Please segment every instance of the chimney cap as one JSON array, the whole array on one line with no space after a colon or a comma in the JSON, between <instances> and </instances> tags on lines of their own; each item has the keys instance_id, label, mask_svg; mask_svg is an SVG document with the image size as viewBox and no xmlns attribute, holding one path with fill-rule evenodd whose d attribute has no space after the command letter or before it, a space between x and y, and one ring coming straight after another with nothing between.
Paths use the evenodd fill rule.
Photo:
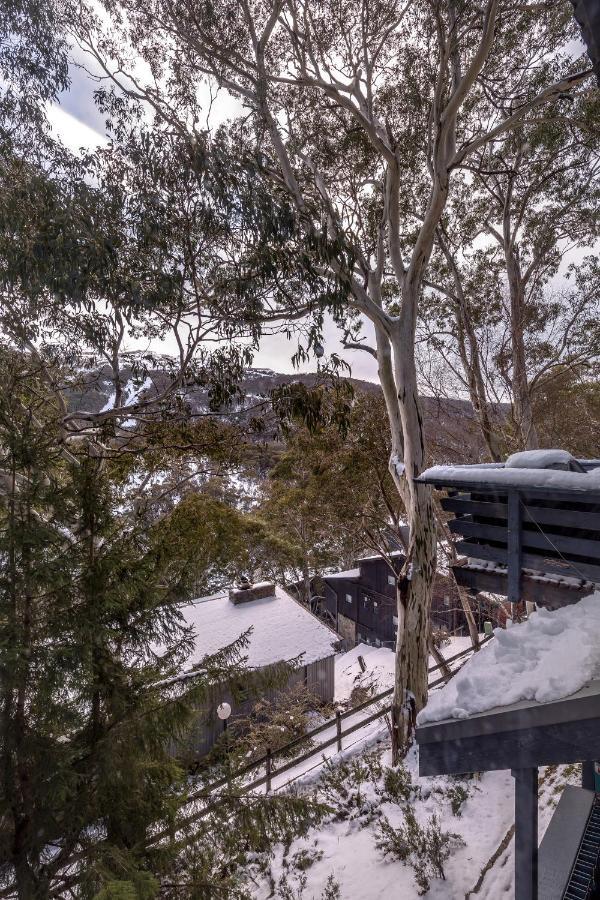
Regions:
<instances>
[{"instance_id":1,"label":"chimney cap","mask_svg":"<svg viewBox=\"0 0 600 900\"><path fill-rule=\"evenodd\" d=\"M229 597L230 601L237 605L238 604L275 596L275 586L273 582L257 582L259 583L250 584L240 587L236 586L229 589Z\"/></svg>"}]
</instances>

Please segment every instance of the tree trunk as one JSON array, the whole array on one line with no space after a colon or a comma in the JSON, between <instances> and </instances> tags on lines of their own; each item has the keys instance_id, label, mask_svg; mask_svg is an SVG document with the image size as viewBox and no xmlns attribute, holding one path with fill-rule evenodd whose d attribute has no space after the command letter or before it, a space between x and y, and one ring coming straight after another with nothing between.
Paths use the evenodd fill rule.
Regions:
<instances>
[{"instance_id":1,"label":"tree trunk","mask_svg":"<svg viewBox=\"0 0 600 900\"><path fill-rule=\"evenodd\" d=\"M49 896L49 888L46 881L40 882L36 877L24 854L14 861L15 871L15 878L17 889L17 893L19 900L46 900Z\"/></svg>"},{"instance_id":2,"label":"tree trunk","mask_svg":"<svg viewBox=\"0 0 600 900\"><path fill-rule=\"evenodd\" d=\"M505 252L510 298L510 316L512 363L512 384L514 415L522 449L537 449L540 445L535 425L527 372L524 332L525 299L517 247L511 244L505 228Z\"/></svg>"},{"instance_id":3,"label":"tree trunk","mask_svg":"<svg viewBox=\"0 0 600 900\"><path fill-rule=\"evenodd\" d=\"M304 600L307 605L310 609L311 599L311 577L310 572L307 561L304 559L302 570L303 568L303 586Z\"/></svg>"},{"instance_id":4,"label":"tree trunk","mask_svg":"<svg viewBox=\"0 0 600 900\"><path fill-rule=\"evenodd\" d=\"M396 664L393 705L394 732L393 755L396 760L398 755L407 745L414 728L417 714L426 704L428 689L428 668L431 594L436 562L436 532L429 487L424 485L414 485L414 502L409 512L410 540L407 561L399 580L398 595L398 628L396 646Z\"/></svg>"},{"instance_id":5,"label":"tree trunk","mask_svg":"<svg viewBox=\"0 0 600 900\"><path fill-rule=\"evenodd\" d=\"M455 544L451 534L441 515L441 506L438 511L440 527L444 531L445 539L445 543L448 548L448 552L449 566L452 576L466 620L472 647L477 652L480 648L479 634L467 592L457 582L453 567L458 561Z\"/></svg>"},{"instance_id":6,"label":"tree trunk","mask_svg":"<svg viewBox=\"0 0 600 900\"><path fill-rule=\"evenodd\" d=\"M395 681L392 708L393 733L392 744L393 759L397 762L400 752L406 748L415 725L416 715L427 703L431 592L436 565L437 545L437 532L430 486L417 483L414 479L423 471L425 460L423 425L417 388L416 369L414 362L414 343L405 341L399 329L393 339L395 375L404 443L404 468L403 475L406 480L407 510L410 534L407 558L398 582L397 603L398 629L396 643ZM398 477L397 460L391 459L392 464Z\"/></svg>"},{"instance_id":7,"label":"tree trunk","mask_svg":"<svg viewBox=\"0 0 600 900\"><path fill-rule=\"evenodd\" d=\"M461 304L456 311L457 333L461 360L467 376L469 395L483 437L490 457L493 462L499 462L501 458L500 442L498 436L492 426L481 366L476 334L469 313Z\"/></svg>"},{"instance_id":8,"label":"tree trunk","mask_svg":"<svg viewBox=\"0 0 600 900\"><path fill-rule=\"evenodd\" d=\"M456 334L460 358L466 377L469 395L483 437L492 462L498 462L501 458L500 440L492 426L490 412L481 364L480 352L476 333L464 291L459 269L441 228L438 231L438 242L452 272L455 294L455 307L454 314L456 325Z\"/></svg>"}]
</instances>

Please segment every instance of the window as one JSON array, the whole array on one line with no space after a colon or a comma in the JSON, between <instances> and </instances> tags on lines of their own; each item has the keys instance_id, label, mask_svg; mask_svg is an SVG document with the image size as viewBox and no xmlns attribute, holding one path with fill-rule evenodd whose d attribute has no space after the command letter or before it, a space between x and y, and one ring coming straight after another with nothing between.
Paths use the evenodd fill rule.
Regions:
<instances>
[{"instance_id":1,"label":"window","mask_svg":"<svg viewBox=\"0 0 600 900\"><path fill-rule=\"evenodd\" d=\"M396 584L396 577L393 575L388 575L388 585L393 586L397 585Z\"/></svg>"},{"instance_id":2,"label":"window","mask_svg":"<svg viewBox=\"0 0 600 900\"><path fill-rule=\"evenodd\" d=\"M345 598L347 603L352 603L352 598L351 594L346 593Z\"/></svg>"},{"instance_id":3,"label":"window","mask_svg":"<svg viewBox=\"0 0 600 900\"><path fill-rule=\"evenodd\" d=\"M447 607L451 606L450 605L450 597L446 595L444 598L444 605Z\"/></svg>"}]
</instances>

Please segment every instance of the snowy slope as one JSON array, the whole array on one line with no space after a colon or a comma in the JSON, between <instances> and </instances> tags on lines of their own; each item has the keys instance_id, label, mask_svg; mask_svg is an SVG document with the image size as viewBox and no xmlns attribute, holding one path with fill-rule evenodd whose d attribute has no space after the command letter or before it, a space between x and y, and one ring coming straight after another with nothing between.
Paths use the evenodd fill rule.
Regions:
<instances>
[{"instance_id":1,"label":"snowy slope","mask_svg":"<svg viewBox=\"0 0 600 900\"><path fill-rule=\"evenodd\" d=\"M394 667L395 653L390 649L363 644L359 644L351 650L336 657L335 670L335 697L336 701L348 700L354 687L370 684L376 685L377 691L383 691L393 686L394 678ZM449 658L470 647L470 637L452 637L447 645L443 647L441 652L445 658ZM361 656L366 666L366 671L363 673L359 663ZM435 665L435 660L430 656L429 663L430 668Z\"/></svg>"},{"instance_id":2,"label":"snowy slope","mask_svg":"<svg viewBox=\"0 0 600 900\"><path fill-rule=\"evenodd\" d=\"M376 847L379 824L383 816L396 828L404 823L403 806L386 797L382 773L372 779L344 781L338 811L304 838L292 841L290 847L276 846L267 874L252 872L249 888L256 900L293 897L302 900L320 900L332 875L338 884L340 900L413 900L421 896L411 863L388 858ZM404 762L417 792L410 804L418 823L425 826L435 814L442 830L458 834L463 844L454 848L445 866L445 881L435 877L424 896L430 900L463 900L470 895L478 900L510 900L514 895L514 840L511 833L514 820L514 783L509 771L492 772L470 778L418 778L418 748L413 748ZM337 698L345 700L360 677L376 676L382 690L392 682L394 653L385 649L361 645L336 658ZM325 754L334 766L347 763L361 767L364 753L377 752L384 770L391 764L388 734L384 719L345 739L341 755L331 748ZM541 840L565 783L580 784L579 766L541 768L540 772L539 840ZM318 759L313 758L274 782L275 792L288 791L287 778L294 777L294 790L336 803ZM443 649L446 658L468 647L468 639L455 639ZM457 812L452 808L452 797L457 788L467 796ZM491 646L472 659L485 658L491 664ZM362 676L357 657L362 656L368 670ZM432 691L430 702L441 692Z\"/></svg>"}]
</instances>

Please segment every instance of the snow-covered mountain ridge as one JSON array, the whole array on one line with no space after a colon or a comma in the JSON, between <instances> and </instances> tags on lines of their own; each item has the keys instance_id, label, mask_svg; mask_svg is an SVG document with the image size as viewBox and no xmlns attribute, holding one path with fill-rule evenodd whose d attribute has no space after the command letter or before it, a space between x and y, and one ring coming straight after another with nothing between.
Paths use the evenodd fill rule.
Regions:
<instances>
[{"instance_id":1,"label":"snow-covered mountain ridge","mask_svg":"<svg viewBox=\"0 0 600 900\"><path fill-rule=\"evenodd\" d=\"M431 442L443 449L444 459L448 461L475 462L483 457L482 442L471 404L467 401L455 398L436 398L423 396L425 426ZM220 413L224 418L242 422L253 414L262 414L269 421L268 401L271 391L278 387L299 383L311 388L323 381L318 373L285 374L262 368L248 368L241 382L241 397L228 407L223 407ZM113 407L115 400L115 389L110 366L91 362L80 367L77 379L65 393L72 411L98 413ZM143 377L136 377L130 365L123 364L121 374L123 404L128 405L161 394L169 383L168 360L164 364L145 369ZM206 414L210 411L208 389L200 384L185 388L185 400L194 415ZM355 391L377 396L381 390L378 384L349 377Z\"/></svg>"}]
</instances>

